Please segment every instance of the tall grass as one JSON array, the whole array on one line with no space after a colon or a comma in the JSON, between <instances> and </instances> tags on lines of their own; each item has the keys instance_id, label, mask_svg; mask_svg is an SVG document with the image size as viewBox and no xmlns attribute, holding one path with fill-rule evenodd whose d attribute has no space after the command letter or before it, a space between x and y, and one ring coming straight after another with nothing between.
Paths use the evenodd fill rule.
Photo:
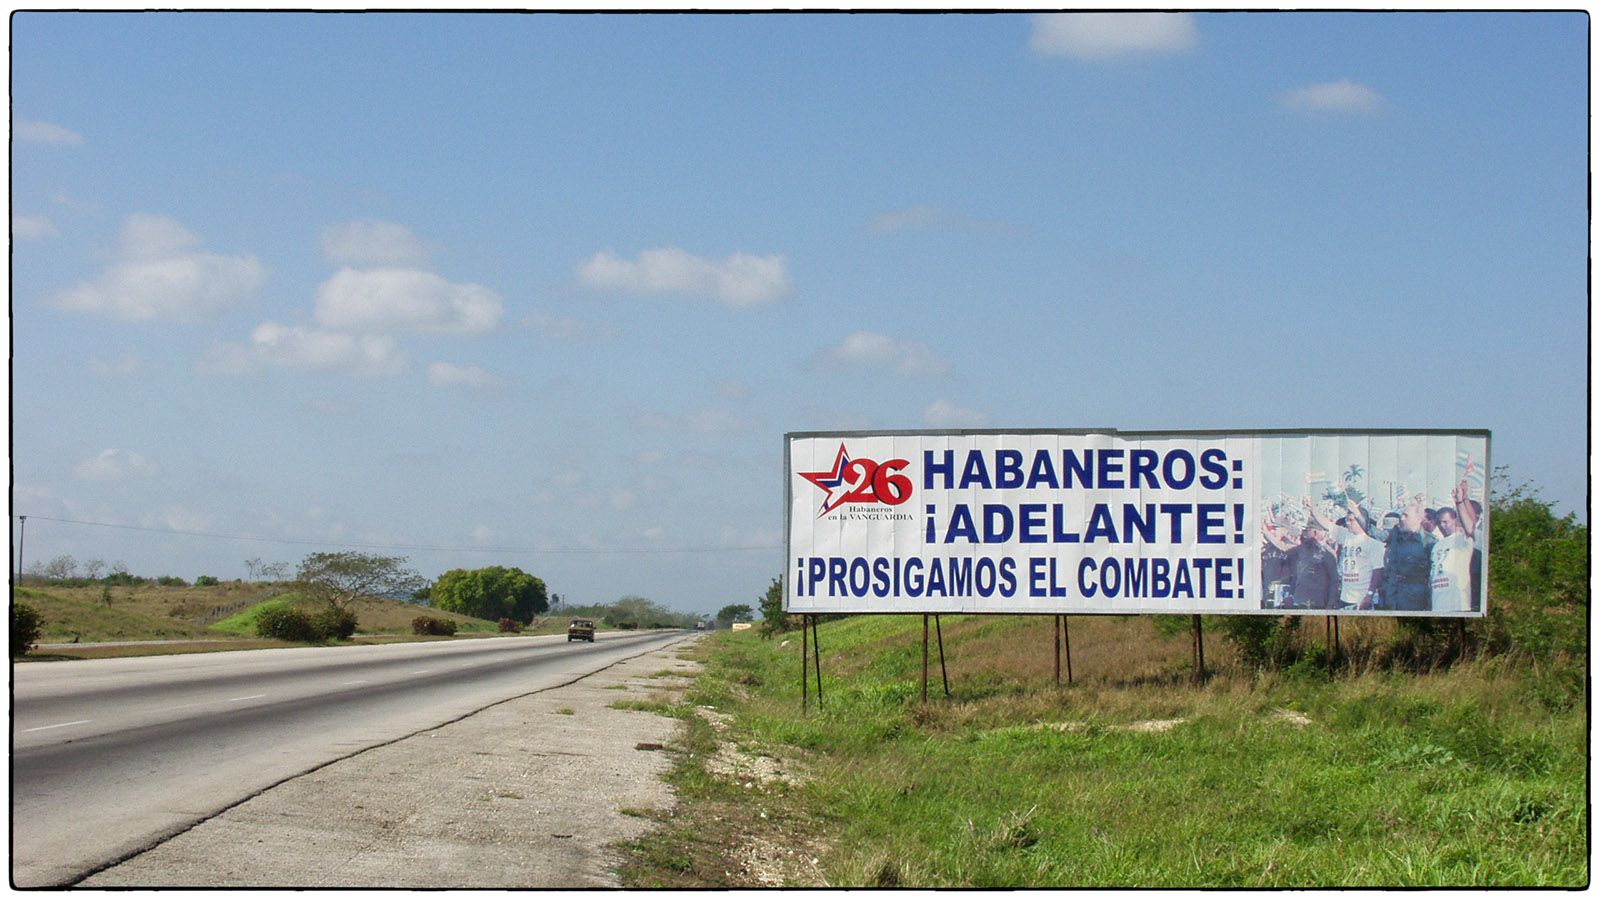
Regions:
<instances>
[{"instance_id":1,"label":"tall grass","mask_svg":"<svg viewBox=\"0 0 1600 900\"><path fill-rule=\"evenodd\" d=\"M1579 886L1587 883L1587 729L1582 709L1528 703L1529 673L1491 661L1422 674L1375 671L1331 677L1320 672L1256 675L1233 665L1221 642L1206 658L1220 673L1201 688L1188 685L1188 637L1161 638L1143 619L1072 619L1073 686L1055 688L1051 622L1020 617L946 617L942 623L953 697L943 700L934 648L929 704L921 704L921 623L912 617L856 617L822 625L823 708L801 714L799 637L764 641L749 633L717 635L695 701L737 713L737 741L809 758L817 776L793 795L827 824L834 850L822 864L834 886L1008 887L1012 886L1270 887L1359 886Z\"/></svg>"}]
</instances>

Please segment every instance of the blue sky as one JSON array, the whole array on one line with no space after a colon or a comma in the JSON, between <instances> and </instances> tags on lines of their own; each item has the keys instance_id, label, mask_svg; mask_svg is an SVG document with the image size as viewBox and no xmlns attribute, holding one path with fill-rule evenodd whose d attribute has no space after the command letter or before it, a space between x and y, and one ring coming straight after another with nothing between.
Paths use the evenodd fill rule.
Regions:
<instances>
[{"instance_id":1,"label":"blue sky","mask_svg":"<svg viewBox=\"0 0 1600 900\"><path fill-rule=\"evenodd\" d=\"M29 515L26 557L121 560L138 574L244 576L246 558L288 561L349 544L392 548L425 574L490 564L521 566L576 603L641 595L686 612L752 603L782 570L782 434L801 430L907 428L1491 428L1494 462L1587 518L1588 343L1587 16L1577 14L757 15L125 14L19 13L12 16L12 515Z\"/></svg>"}]
</instances>

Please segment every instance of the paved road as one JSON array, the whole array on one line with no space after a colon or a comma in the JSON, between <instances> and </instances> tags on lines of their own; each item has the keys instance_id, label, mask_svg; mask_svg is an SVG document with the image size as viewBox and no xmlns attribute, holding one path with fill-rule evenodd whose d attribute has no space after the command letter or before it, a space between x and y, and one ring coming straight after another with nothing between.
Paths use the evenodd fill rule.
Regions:
<instances>
[{"instance_id":1,"label":"paved road","mask_svg":"<svg viewBox=\"0 0 1600 900\"><path fill-rule=\"evenodd\" d=\"M564 684L618 661L681 640L682 631L602 635L594 644L567 643L564 637L520 637L378 646L294 649L20 665L13 667L12 883L19 887L63 885L129 856L276 784L352 754L459 718L506 699Z\"/></svg>"}]
</instances>

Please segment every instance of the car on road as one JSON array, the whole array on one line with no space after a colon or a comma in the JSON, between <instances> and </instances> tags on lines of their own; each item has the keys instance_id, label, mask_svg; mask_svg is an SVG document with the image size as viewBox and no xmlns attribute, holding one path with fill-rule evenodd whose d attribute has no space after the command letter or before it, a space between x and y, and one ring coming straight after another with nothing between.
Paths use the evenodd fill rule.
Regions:
<instances>
[{"instance_id":1,"label":"car on road","mask_svg":"<svg viewBox=\"0 0 1600 900\"><path fill-rule=\"evenodd\" d=\"M593 642L595 638L595 626L591 620L575 618L569 622L567 636L569 642L576 640L583 640Z\"/></svg>"}]
</instances>

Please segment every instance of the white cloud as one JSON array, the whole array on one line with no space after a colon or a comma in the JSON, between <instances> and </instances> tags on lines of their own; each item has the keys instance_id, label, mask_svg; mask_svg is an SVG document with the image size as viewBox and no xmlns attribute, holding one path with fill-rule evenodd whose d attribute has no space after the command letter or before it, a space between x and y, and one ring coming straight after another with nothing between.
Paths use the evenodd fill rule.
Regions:
<instances>
[{"instance_id":1,"label":"white cloud","mask_svg":"<svg viewBox=\"0 0 1600 900\"><path fill-rule=\"evenodd\" d=\"M1192 49L1198 43L1198 33L1194 17L1188 13L1145 13L1109 12L1105 13L1060 13L1035 15L1029 45L1034 52L1048 56L1067 56L1082 60L1099 61L1135 56L1177 53Z\"/></svg>"},{"instance_id":2,"label":"white cloud","mask_svg":"<svg viewBox=\"0 0 1600 900\"><path fill-rule=\"evenodd\" d=\"M78 479L96 481L116 481L134 477L142 477L156 474L160 468L140 454L130 451L112 448L103 450L95 456L80 461L74 466L73 473Z\"/></svg>"},{"instance_id":3,"label":"white cloud","mask_svg":"<svg viewBox=\"0 0 1600 900\"><path fill-rule=\"evenodd\" d=\"M59 232L54 224L50 219L40 216L27 216L14 213L11 220L12 237L20 239L37 239L57 236Z\"/></svg>"},{"instance_id":4,"label":"white cloud","mask_svg":"<svg viewBox=\"0 0 1600 900\"><path fill-rule=\"evenodd\" d=\"M428 380L432 385L450 387L465 387L477 389L489 389L503 387L506 383L504 379L484 369L473 366L462 366L443 361L430 364L428 371Z\"/></svg>"},{"instance_id":5,"label":"white cloud","mask_svg":"<svg viewBox=\"0 0 1600 900\"><path fill-rule=\"evenodd\" d=\"M57 124L42 121L18 120L13 123L12 133L14 138L20 141L34 143L78 145L83 143L83 136Z\"/></svg>"},{"instance_id":6,"label":"white cloud","mask_svg":"<svg viewBox=\"0 0 1600 900\"><path fill-rule=\"evenodd\" d=\"M923 410L924 423L931 427L942 428L979 428L988 426L988 416L980 411L958 406L940 398Z\"/></svg>"},{"instance_id":7,"label":"white cloud","mask_svg":"<svg viewBox=\"0 0 1600 900\"><path fill-rule=\"evenodd\" d=\"M330 329L370 333L404 330L429 333L477 333L491 330L497 326L503 308L500 296L488 288L474 284L454 284L430 272L413 269L384 269L362 270L343 268L317 289L314 317L319 324Z\"/></svg>"},{"instance_id":8,"label":"white cloud","mask_svg":"<svg viewBox=\"0 0 1600 900\"><path fill-rule=\"evenodd\" d=\"M642 251L634 262L609 251L598 253L580 265L576 272L579 283L588 288L616 290L637 294L674 294L712 298L730 308L744 308L770 302L788 295L793 289L782 255L759 256L738 252L720 261L704 259L670 247Z\"/></svg>"},{"instance_id":9,"label":"white cloud","mask_svg":"<svg viewBox=\"0 0 1600 900\"><path fill-rule=\"evenodd\" d=\"M140 359L131 353L116 358L108 359L91 358L87 364L90 372L96 375L107 377L126 377L137 373L141 367Z\"/></svg>"},{"instance_id":10,"label":"white cloud","mask_svg":"<svg viewBox=\"0 0 1600 900\"><path fill-rule=\"evenodd\" d=\"M322 233L322 249L327 258L336 264L356 266L412 266L426 263L430 250L423 240L403 225L367 219L326 227Z\"/></svg>"},{"instance_id":11,"label":"white cloud","mask_svg":"<svg viewBox=\"0 0 1600 900\"><path fill-rule=\"evenodd\" d=\"M1366 85L1353 82L1347 78L1336 82L1321 83L1284 92L1280 97L1280 104L1286 109L1305 112L1350 112L1365 113L1377 111L1386 103L1381 94Z\"/></svg>"},{"instance_id":12,"label":"white cloud","mask_svg":"<svg viewBox=\"0 0 1600 900\"><path fill-rule=\"evenodd\" d=\"M119 236L118 257L125 262L143 262L158 261L186 255L188 251L198 248L202 242L200 237L170 217L142 213L129 215Z\"/></svg>"},{"instance_id":13,"label":"white cloud","mask_svg":"<svg viewBox=\"0 0 1600 900\"><path fill-rule=\"evenodd\" d=\"M913 376L945 374L949 369L949 364L924 344L896 339L870 331L857 331L847 336L838 346L827 348L820 354L819 360L824 365L864 366L886 370L900 375Z\"/></svg>"},{"instance_id":14,"label":"white cloud","mask_svg":"<svg viewBox=\"0 0 1600 900\"><path fill-rule=\"evenodd\" d=\"M103 315L128 321L160 321L189 322L210 317L253 296L265 280L266 268L253 256L228 257L198 251L200 239L177 222L167 217L138 214L128 217L120 237L117 261L96 279L56 292L46 302L63 310Z\"/></svg>"},{"instance_id":15,"label":"white cloud","mask_svg":"<svg viewBox=\"0 0 1600 900\"><path fill-rule=\"evenodd\" d=\"M263 363L282 367L341 372L362 376L385 376L399 374L405 367L404 356L398 352L392 339L386 336L354 335L267 322L260 325L252 332L251 345L255 358Z\"/></svg>"}]
</instances>

